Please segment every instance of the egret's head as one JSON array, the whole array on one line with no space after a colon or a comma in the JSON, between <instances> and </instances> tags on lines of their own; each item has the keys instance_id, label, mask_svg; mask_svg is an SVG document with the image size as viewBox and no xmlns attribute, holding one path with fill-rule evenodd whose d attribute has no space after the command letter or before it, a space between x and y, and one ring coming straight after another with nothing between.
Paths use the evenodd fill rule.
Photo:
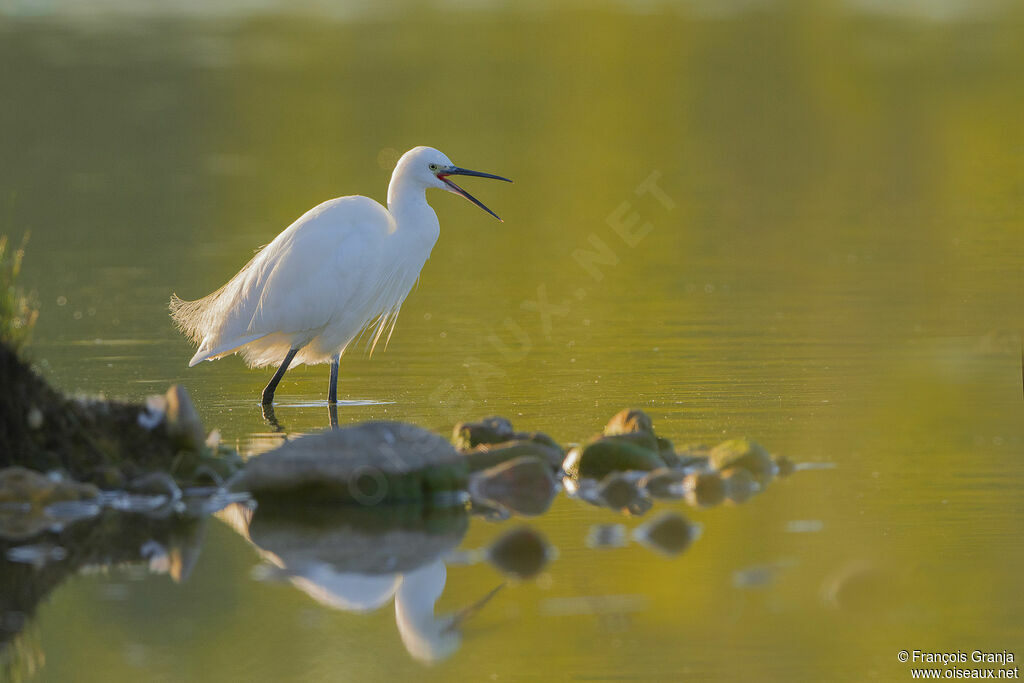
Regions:
<instances>
[{"instance_id":1,"label":"egret's head","mask_svg":"<svg viewBox=\"0 0 1024 683\"><path fill-rule=\"evenodd\" d=\"M499 220L501 220L496 214L475 198L452 181L449 176L461 175L481 177L513 182L506 178L492 174L469 170L455 166L447 156L434 148L419 146L405 153L397 163L393 177L409 178L425 187L443 189L464 197Z\"/></svg>"}]
</instances>

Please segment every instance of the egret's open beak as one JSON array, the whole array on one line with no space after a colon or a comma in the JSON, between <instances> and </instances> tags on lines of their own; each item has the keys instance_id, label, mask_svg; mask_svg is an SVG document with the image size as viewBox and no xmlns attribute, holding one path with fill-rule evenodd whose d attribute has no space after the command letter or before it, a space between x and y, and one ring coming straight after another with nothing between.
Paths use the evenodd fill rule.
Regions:
<instances>
[{"instance_id":1,"label":"egret's open beak","mask_svg":"<svg viewBox=\"0 0 1024 683\"><path fill-rule=\"evenodd\" d=\"M440 170L435 175L447 185L451 192L461 195L500 221L503 220L482 203L448 178L448 176L457 175L471 176L487 178L499 180L507 182L514 182L511 180L497 175L460 168L460 167L451 166Z\"/></svg>"}]
</instances>

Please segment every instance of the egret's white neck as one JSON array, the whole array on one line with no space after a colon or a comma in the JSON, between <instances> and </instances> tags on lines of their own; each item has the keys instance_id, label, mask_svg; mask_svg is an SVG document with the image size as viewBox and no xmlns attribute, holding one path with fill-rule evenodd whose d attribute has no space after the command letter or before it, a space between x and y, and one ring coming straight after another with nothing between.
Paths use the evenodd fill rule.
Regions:
<instances>
[{"instance_id":1,"label":"egret's white neck","mask_svg":"<svg viewBox=\"0 0 1024 683\"><path fill-rule=\"evenodd\" d=\"M427 202L425 194L426 189L422 183L403 174L400 170L396 170L389 184L387 201L389 211L395 220L398 231L410 235L415 234L420 236L432 246L439 234L439 224L436 214Z\"/></svg>"}]
</instances>

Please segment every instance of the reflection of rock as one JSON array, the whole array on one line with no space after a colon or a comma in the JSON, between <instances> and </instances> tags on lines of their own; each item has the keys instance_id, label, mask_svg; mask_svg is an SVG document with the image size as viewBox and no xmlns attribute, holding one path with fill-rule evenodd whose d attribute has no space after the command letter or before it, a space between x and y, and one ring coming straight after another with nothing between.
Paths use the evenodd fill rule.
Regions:
<instances>
[{"instance_id":1,"label":"reflection of rock","mask_svg":"<svg viewBox=\"0 0 1024 683\"><path fill-rule=\"evenodd\" d=\"M683 481L687 476L685 472L673 469L663 468L651 472L637 483L652 498L669 500L681 498L684 494Z\"/></svg>"},{"instance_id":2,"label":"reflection of rock","mask_svg":"<svg viewBox=\"0 0 1024 683\"><path fill-rule=\"evenodd\" d=\"M686 494L687 502L696 507L712 507L723 502L727 493L727 487L721 475L715 471L705 471L692 473L686 476L683 484Z\"/></svg>"},{"instance_id":3,"label":"reflection of rock","mask_svg":"<svg viewBox=\"0 0 1024 683\"><path fill-rule=\"evenodd\" d=\"M597 524L590 527L585 543L590 548L617 548L626 546L628 543L627 531L625 526L621 524Z\"/></svg>"},{"instance_id":4,"label":"reflection of rock","mask_svg":"<svg viewBox=\"0 0 1024 683\"><path fill-rule=\"evenodd\" d=\"M725 486L726 495L729 501L733 503L740 504L745 503L759 491L759 485L752 474L748 470L738 467L729 469L722 473L721 478Z\"/></svg>"},{"instance_id":5,"label":"reflection of rock","mask_svg":"<svg viewBox=\"0 0 1024 683\"><path fill-rule=\"evenodd\" d=\"M274 575L284 578L324 606L346 611L363 612L378 610L394 598L398 631L405 647L414 658L427 662L440 661L455 652L461 643L460 625L481 603L459 613L435 616L434 607L444 588L447 574L443 559L459 545L468 527L468 514L464 507L433 508L421 505L393 505L370 507L347 506L343 507L276 505L261 504L256 510L235 504L218 515L256 546L265 560L275 567Z\"/></svg>"},{"instance_id":6,"label":"reflection of rock","mask_svg":"<svg viewBox=\"0 0 1024 683\"><path fill-rule=\"evenodd\" d=\"M486 556L492 565L509 576L520 579L529 578L539 573L553 556L554 551L539 532L524 526L506 532L487 548Z\"/></svg>"},{"instance_id":7,"label":"reflection of rock","mask_svg":"<svg viewBox=\"0 0 1024 683\"><path fill-rule=\"evenodd\" d=\"M642 492L634 482L621 473L612 473L602 479L596 490L597 501L609 508L627 514L636 511L640 514L650 509L642 504L644 497Z\"/></svg>"},{"instance_id":8,"label":"reflection of rock","mask_svg":"<svg viewBox=\"0 0 1024 683\"><path fill-rule=\"evenodd\" d=\"M94 505L86 505L87 501L95 501L100 491L92 484L82 484L57 476L51 477L20 467L12 467L0 470L0 538L15 540L28 539L58 525L60 521L50 508L63 503L79 503L88 508L95 509ZM90 516L95 513L81 515Z\"/></svg>"},{"instance_id":9,"label":"reflection of rock","mask_svg":"<svg viewBox=\"0 0 1024 683\"><path fill-rule=\"evenodd\" d=\"M99 490L91 484L83 484L59 477L52 478L35 471L20 467L12 467L0 470L0 503L24 503L37 507L43 507L58 502L95 499L99 494Z\"/></svg>"},{"instance_id":10,"label":"reflection of rock","mask_svg":"<svg viewBox=\"0 0 1024 683\"><path fill-rule=\"evenodd\" d=\"M521 457L474 474L470 480L469 490L474 501L480 501L486 504L495 504L517 514L528 516L540 515L547 511L557 492L557 486L548 464L535 457Z\"/></svg>"},{"instance_id":11,"label":"reflection of rock","mask_svg":"<svg viewBox=\"0 0 1024 683\"><path fill-rule=\"evenodd\" d=\"M796 471L796 463L786 456L777 456L774 460L778 476L781 478L789 476Z\"/></svg>"},{"instance_id":12,"label":"reflection of rock","mask_svg":"<svg viewBox=\"0 0 1024 683\"><path fill-rule=\"evenodd\" d=\"M53 589L85 567L109 567L130 564L148 566L151 572L168 573L176 582L186 579L200 552L205 523L203 519L174 515L160 519L141 514L104 509L98 515L54 531L46 531L30 541L0 539L0 650L4 650L33 616L37 606Z\"/></svg>"},{"instance_id":13,"label":"reflection of rock","mask_svg":"<svg viewBox=\"0 0 1024 683\"><path fill-rule=\"evenodd\" d=\"M385 502L425 501L435 495L465 489L467 469L464 459L443 438L414 425L392 422L369 422L350 427L304 436L251 459L232 488L249 491L259 500L288 499L369 505Z\"/></svg>"},{"instance_id":14,"label":"reflection of rock","mask_svg":"<svg viewBox=\"0 0 1024 683\"><path fill-rule=\"evenodd\" d=\"M665 512L635 529L633 533L636 540L657 551L667 555L675 555L685 551L700 535L700 526L691 523L679 514L672 512Z\"/></svg>"},{"instance_id":15,"label":"reflection of rock","mask_svg":"<svg viewBox=\"0 0 1024 683\"><path fill-rule=\"evenodd\" d=\"M726 441L712 448L709 454L711 466L720 471L732 468L743 468L759 479L770 478L774 469L771 457L767 450L762 446L746 438L739 438Z\"/></svg>"}]
</instances>

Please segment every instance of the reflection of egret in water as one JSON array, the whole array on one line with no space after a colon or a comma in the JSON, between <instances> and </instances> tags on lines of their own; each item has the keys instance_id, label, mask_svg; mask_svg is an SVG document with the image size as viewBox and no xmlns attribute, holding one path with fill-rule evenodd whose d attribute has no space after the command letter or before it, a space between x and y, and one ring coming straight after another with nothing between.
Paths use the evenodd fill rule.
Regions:
<instances>
[{"instance_id":1,"label":"reflection of egret in water","mask_svg":"<svg viewBox=\"0 0 1024 683\"><path fill-rule=\"evenodd\" d=\"M394 597L397 626L404 646L415 659L426 662L441 661L455 652L461 644L460 625L497 591L456 614L434 615L434 608L446 585L446 569L443 558L460 543L469 523L464 508L431 510L420 507L356 508L321 510L269 509L262 507L255 511L243 505L232 505L218 515L257 548L262 558L272 567L266 576L285 579L322 605L341 610L362 613L378 610Z\"/></svg>"},{"instance_id":2,"label":"reflection of egret in water","mask_svg":"<svg viewBox=\"0 0 1024 683\"><path fill-rule=\"evenodd\" d=\"M408 652L416 659L425 662L435 662L443 660L455 652L461 644L460 625L494 596L503 584L494 589L474 604L454 614L435 616L434 608L443 591L446 580L446 565L440 560L407 573L403 577L395 598L396 622L401 638Z\"/></svg>"}]
</instances>

